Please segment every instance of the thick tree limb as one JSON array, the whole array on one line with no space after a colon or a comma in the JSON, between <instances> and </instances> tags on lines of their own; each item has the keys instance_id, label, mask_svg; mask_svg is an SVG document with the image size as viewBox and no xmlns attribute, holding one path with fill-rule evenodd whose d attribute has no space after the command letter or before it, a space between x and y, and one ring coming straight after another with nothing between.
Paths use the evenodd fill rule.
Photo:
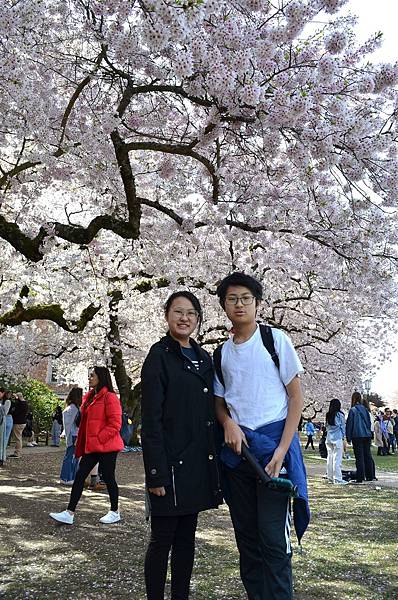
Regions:
<instances>
[{"instance_id":1,"label":"thick tree limb","mask_svg":"<svg viewBox=\"0 0 398 600\"><path fill-rule=\"evenodd\" d=\"M92 303L83 310L78 320L67 320L64 315L64 311L59 304L46 304L30 306L25 308L19 299L13 309L0 316L0 327L12 326L17 326L25 322L30 322L34 320L48 320L53 322L66 331L73 333L77 333L83 331L89 321L93 319L100 309L100 306L96 306Z\"/></svg>"}]
</instances>

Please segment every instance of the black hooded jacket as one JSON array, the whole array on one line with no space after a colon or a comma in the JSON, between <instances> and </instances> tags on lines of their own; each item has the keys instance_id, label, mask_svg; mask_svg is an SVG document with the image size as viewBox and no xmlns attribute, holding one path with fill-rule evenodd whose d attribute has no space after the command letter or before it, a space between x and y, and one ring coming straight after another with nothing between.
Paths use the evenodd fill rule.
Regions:
<instances>
[{"instance_id":1,"label":"black hooded jacket","mask_svg":"<svg viewBox=\"0 0 398 600\"><path fill-rule=\"evenodd\" d=\"M213 392L213 368L210 356L191 339L190 343L196 351L199 362L199 369L183 354L179 343L168 335L152 346L143 366L141 375L142 387L142 426L141 435L147 487L165 487L167 496L161 497L148 493L151 515L161 516L190 514L218 506L222 501L218 468L214 439L215 423Z\"/></svg>"}]
</instances>

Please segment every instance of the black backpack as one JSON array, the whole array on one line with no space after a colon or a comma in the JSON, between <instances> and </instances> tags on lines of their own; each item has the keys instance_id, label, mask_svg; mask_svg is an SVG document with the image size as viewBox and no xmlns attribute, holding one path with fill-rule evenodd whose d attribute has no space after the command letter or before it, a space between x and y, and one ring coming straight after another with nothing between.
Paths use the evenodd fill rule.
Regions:
<instances>
[{"instance_id":1,"label":"black backpack","mask_svg":"<svg viewBox=\"0 0 398 600\"><path fill-rule=\"evenodd\" d=\"M279 358L275 350L274 339L272 333L272 329L269 325L260 324L259 327L262 340L264 346L269 353L275 365L279 372L280 365ZM216 348L213 354L213 359L215 371L219 380L221 384L225 387L224 382L221 365L222 351L222 346L225 344L222 344Z\"/></svg>"}]
</instances>

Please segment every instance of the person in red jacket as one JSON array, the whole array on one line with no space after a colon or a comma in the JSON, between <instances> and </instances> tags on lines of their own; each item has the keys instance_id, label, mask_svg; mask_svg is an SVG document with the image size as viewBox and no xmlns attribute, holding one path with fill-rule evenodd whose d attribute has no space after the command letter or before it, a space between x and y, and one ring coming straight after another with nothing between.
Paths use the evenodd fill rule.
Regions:
<instances>
[{"instance_id":1,"label":"person in red jacket","mask_svg":"<svg viewBox=\"0 0 398 600\"><path fill-rule=\"evenodd\" d=\"M81 417L76 444L75 457L80 458L80 462L71 491L70 499L67 509L59 513L50 513L50 517L59 522L67 524L73 524L75 510L81 496L86 478L94 466L98 463L107 486L111 507L110 511L99 522L108 524L120 521L120 514L118 510L118 488L115 478L115 472L117 453L125 447L120 434L122 414L121 402L114 392L110 373L107 368L95 366L89 376L90 391L84 396L81 408Z\"/></svg>"}]
</instances>

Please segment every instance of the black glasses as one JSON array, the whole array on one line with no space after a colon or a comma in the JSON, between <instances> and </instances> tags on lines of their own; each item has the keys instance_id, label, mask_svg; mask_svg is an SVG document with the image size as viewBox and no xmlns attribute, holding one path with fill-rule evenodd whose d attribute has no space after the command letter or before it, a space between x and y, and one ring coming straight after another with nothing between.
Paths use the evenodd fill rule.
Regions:
<instances>
[{"instance_id":1,"label":"black glasses","mask_svg":"<svg viewBox=\"0 0 398 600\"><path fill-rule=\"evenodd\" d=\"M252 305L255 296L246 294L247 295L240 296L242 297L232 295L226 297L226 305L237 305L240 300L243 306Z\"/></svg>"}]
</instances>

